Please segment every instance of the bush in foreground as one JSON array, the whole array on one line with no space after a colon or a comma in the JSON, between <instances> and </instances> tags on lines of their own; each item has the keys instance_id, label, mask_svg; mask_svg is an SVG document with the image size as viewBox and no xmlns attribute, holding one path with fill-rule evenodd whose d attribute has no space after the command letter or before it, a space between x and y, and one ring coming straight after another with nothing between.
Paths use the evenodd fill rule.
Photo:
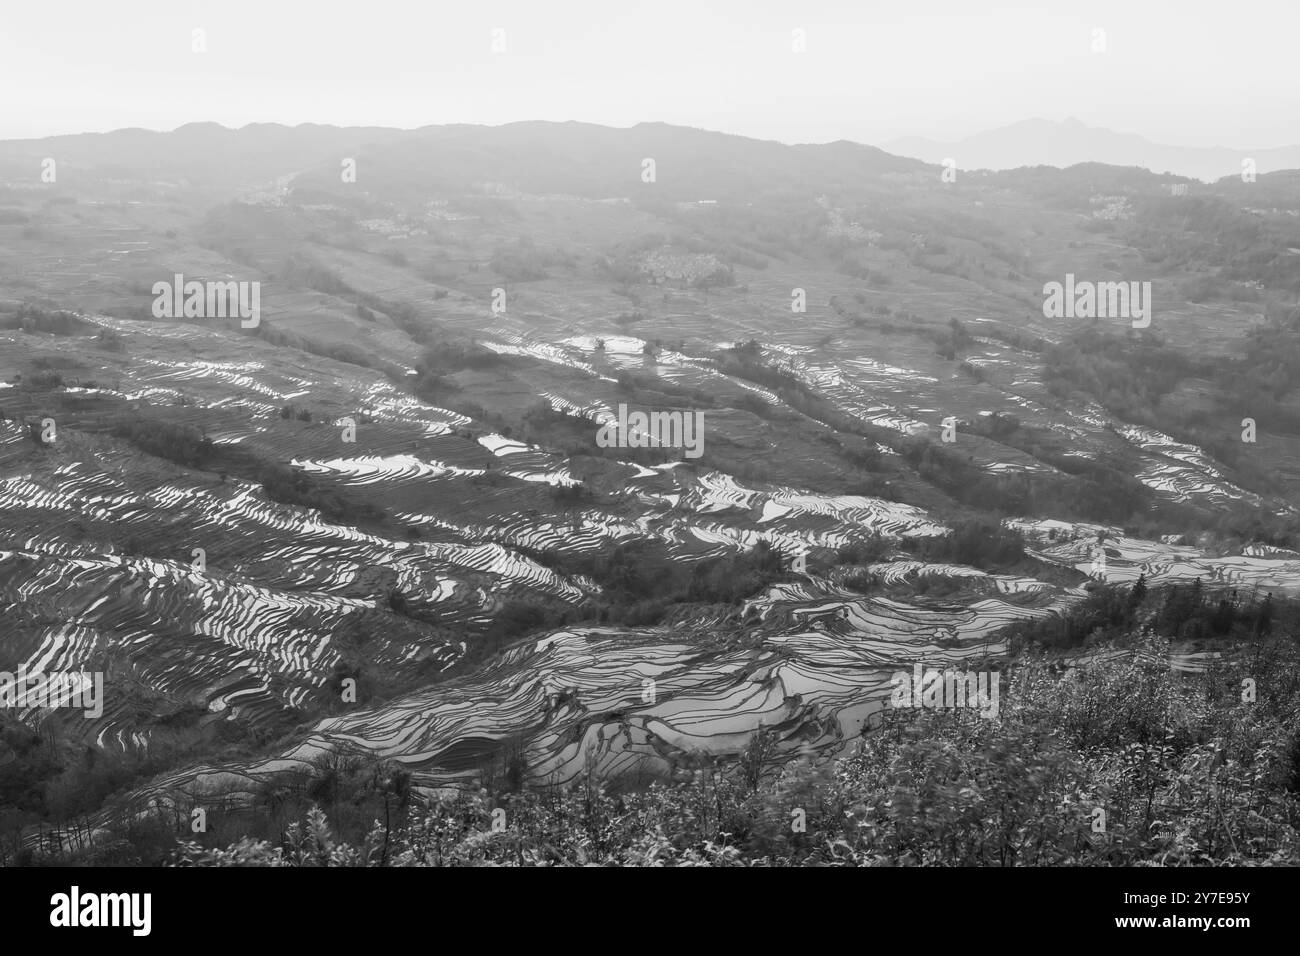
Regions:
<instances>
[{"instance_id":1,"label":"bush in foreground","mask_svg":"<svg viewBox=\"0 0 1300 956\"><path fill-rule=\"evenodd\" d=\"M632 790L589 777L573 787L461 794L415 810L396 828L379 823L350 843L334 835L318 807L272 842L248 838L222 849L182 844L179 865L241 866L816 865L1158 865L1295 864L1300 858L1300 658L1295 641L1270 642L1200 675L1181 676L1167 665L1168 644L1156 638L1118 659L1097 661L1062 674L1042 657L1027 657L1011 676L999 717L985 720L972 711L894 711L845 758L826 765L800 759L764 779L754 771L758 761L697 760L686 778ZM1255 680L1257 699L1243 701L1243 680ZM750 749L772 743L760 735Z\"/></svg>"}]
</instances>

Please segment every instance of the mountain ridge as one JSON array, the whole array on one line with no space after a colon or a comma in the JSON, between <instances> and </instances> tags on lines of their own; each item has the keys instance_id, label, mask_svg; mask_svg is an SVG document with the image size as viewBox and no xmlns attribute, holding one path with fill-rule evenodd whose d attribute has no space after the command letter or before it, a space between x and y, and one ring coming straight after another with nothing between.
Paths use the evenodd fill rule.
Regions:
<instances>
[{"instance_id":1,"label":"mountain ridge","mask_svg":"<svg viewBox=\"0 0 1300 956\"><path fill-rule=\"evenodd\" d=\"M889 152L940 164L951 157L962 170L982 169L1003 170L1040 165L1063 168L1085 162L1101 162L1109 165L1141 167L1155 173L1173 173L1209 182L1241 173L1243 159L1253 159L1258 174L1300 167L1300 144L1262 149L1235 149L1227 147L1185 147L1160 144L1138 134L1121 133L1102 127L1088 126L1072 116L1060 122L1035 117L952 141L943 141L917 136L895 138L880 145Z\"/></svg>"}]
</instances>

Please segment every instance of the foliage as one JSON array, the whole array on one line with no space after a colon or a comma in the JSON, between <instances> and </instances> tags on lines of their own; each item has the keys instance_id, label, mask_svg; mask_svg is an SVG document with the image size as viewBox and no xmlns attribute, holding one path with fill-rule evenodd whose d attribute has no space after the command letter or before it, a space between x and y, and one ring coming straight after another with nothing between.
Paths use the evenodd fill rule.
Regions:
<instances>
[{"instance_id":1,"label":"foliage","mask_svg":"<svg viewBox=\"0 0 1300 956\"><path fill-rule=\"evenodd\" d=\"M24 332L60 336L82 335L97 329L94 325L71 312L58 310L54 311L46 310L28 305L22 305L13 313L6 315L0 313L0 328L22 329Z\"/></svg>"},{"instance_id":2,"label":"foliage","mask_svg":"<svg viewBox=\"0 0 1300 956\"><path fill-rule=\"evenodd\" d=\"M111 433L115 436L129 441L147 453L187 467L202 467L213 452L213 443L194 426L139 416L121 418L113 427Z\"/></svg>"},{"instance_id":3,"label":"foliage","mask_svg":"<svg viewBox=\"0 0 1300 956\"><path fill-rule=\"evenodd\" d=\"M325 486L300 470L287 465L275 463L263 466L257 476L267 497L280 503L318 509L328 518L338 521L376 520L383 517L382 510L367 502L356 500L339 490Z\"/></svg>"},{"instance_id":4,"label":"foliage","mask_svg":"<svg viewBox=\"0 0 1300 956\"><path fill-rule=\"evenodd\" d=\"M1008 528L993 520L972 519L957 522L943 535L905 539L905 546L922 560L931 563L950 563L967 565L987 570L999 570L1013 565L1025 558L1023 534L1016 529Z\"/></svg>"},{"instance_id":5,"label":"foliage","mask_svg":"<svg viewBox=\"0 0 1300 956\"><path fill-rule=\"evenodd\" d=\"M482 790L441 797L412 813L407 824L391 835L377 824L348 843L335 836L318 807L286 830L278 845L247 838L223 848L182 845L181 865L232 866L380 865L380 846L390 844L386 866L533 866L574 865L663 866L966 866L1295 864L1300 858L1300 799L1296 791L1300 658L1294 641L1261 644L1253 654L1204 675L1181 677L1165 662L1166 645L1156 639L1115 660L1100 660L1063 674L1041 657L1029 657L1013 670L999 717L987 720L970 711L896 710L848 756L830 763L801 758L774 772L764 770L771 738L763 734L733 763L702 758L686 761L670 779L631 789L586 777L571 785L507 793ZM1242 677L1257 678L1262 693L1254 704L1241 701Z\"/></svg>"}]
</instances>

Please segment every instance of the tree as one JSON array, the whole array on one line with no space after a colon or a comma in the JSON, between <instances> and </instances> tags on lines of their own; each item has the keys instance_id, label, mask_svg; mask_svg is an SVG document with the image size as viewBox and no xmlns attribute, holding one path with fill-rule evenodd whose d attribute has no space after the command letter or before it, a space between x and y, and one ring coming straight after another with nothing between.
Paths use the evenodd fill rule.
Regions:
<instances>
[{"instance_id":1,"label":"tree","mask_svg":"<svg viewBox=\"0 0 1300 956\"><path fill-rule=\"evenodd\" d=\"M1128 601L1129 610L1136 610L1141 606L1147 595L1148 589L1143 572L1130 591Z\"/></svg>"},{"instance_id":2,"label":"tree","mask_svg":"<svg viewBox=\"0 0 1300 956\"><path fill-rule=\"evenodd\" d=\"M1268 593L1264 601L1260 607L1255 626L1255 634L1258 636L1268 636L1271 632L1271 627L1274 608L1272 593Z\"/></svg>"}]
</instances>

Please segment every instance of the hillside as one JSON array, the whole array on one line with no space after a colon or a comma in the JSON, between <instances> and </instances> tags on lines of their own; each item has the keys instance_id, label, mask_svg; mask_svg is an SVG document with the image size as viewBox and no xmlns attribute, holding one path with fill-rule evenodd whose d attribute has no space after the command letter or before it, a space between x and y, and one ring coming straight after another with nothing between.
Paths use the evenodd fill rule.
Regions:
<instances>
[{"instance_id":1,"label":"hillside","mask_svg":"<svg viewBox=\"0 0 1300 956\"><path fill-rule=\"evenodd\" d=\"M400 773L404 813L474 796L613 782L668 785L702 761L733 777L762 749L746 801L799 766L801 786L832 772L857 774L843 799L886 792L856 750L890 714L890 675L914 667L1000 668L1040 643L1099 593L1200 583L1252 608L1300 595L1300 176L1290 171L1206 184L1101 164L943 176L944 169L851 143L796 147L669 125L522 124L413 129L196 125L0 143L0 670L102 673L103 713L21 703L5 714L3 842L13 859L82 858L110 845L139 863L168 840L130 836L164 819L172 848L197 807L212 824L198 839L209 850L289 825L349 767ZM1120 317L1048 318L1043 287L1067 280L1151 283L1150 325ZM622 407L701 420L700 452L600 440ZM256 284L258 315L160 313L157 290L181 281ZM1149 670L1173 699L1194 691L1168 668L1216 639L1235 655L1243 634L1174 633ZM1270 692L1278 740L1295 733L1294 715L1276 700L1295 665L1282 645ZM976 732L994 750L1030 731L1018 709ZM754 860L805 855L803 846L745 850ZM1252 856L1295 854L1291 831ZM901 761L904 731L873 743ZM1102 862L1073 843L1062 860ZM346 821L349 842L365 839L361 817Z\"/></svg>"}]
</instances>

